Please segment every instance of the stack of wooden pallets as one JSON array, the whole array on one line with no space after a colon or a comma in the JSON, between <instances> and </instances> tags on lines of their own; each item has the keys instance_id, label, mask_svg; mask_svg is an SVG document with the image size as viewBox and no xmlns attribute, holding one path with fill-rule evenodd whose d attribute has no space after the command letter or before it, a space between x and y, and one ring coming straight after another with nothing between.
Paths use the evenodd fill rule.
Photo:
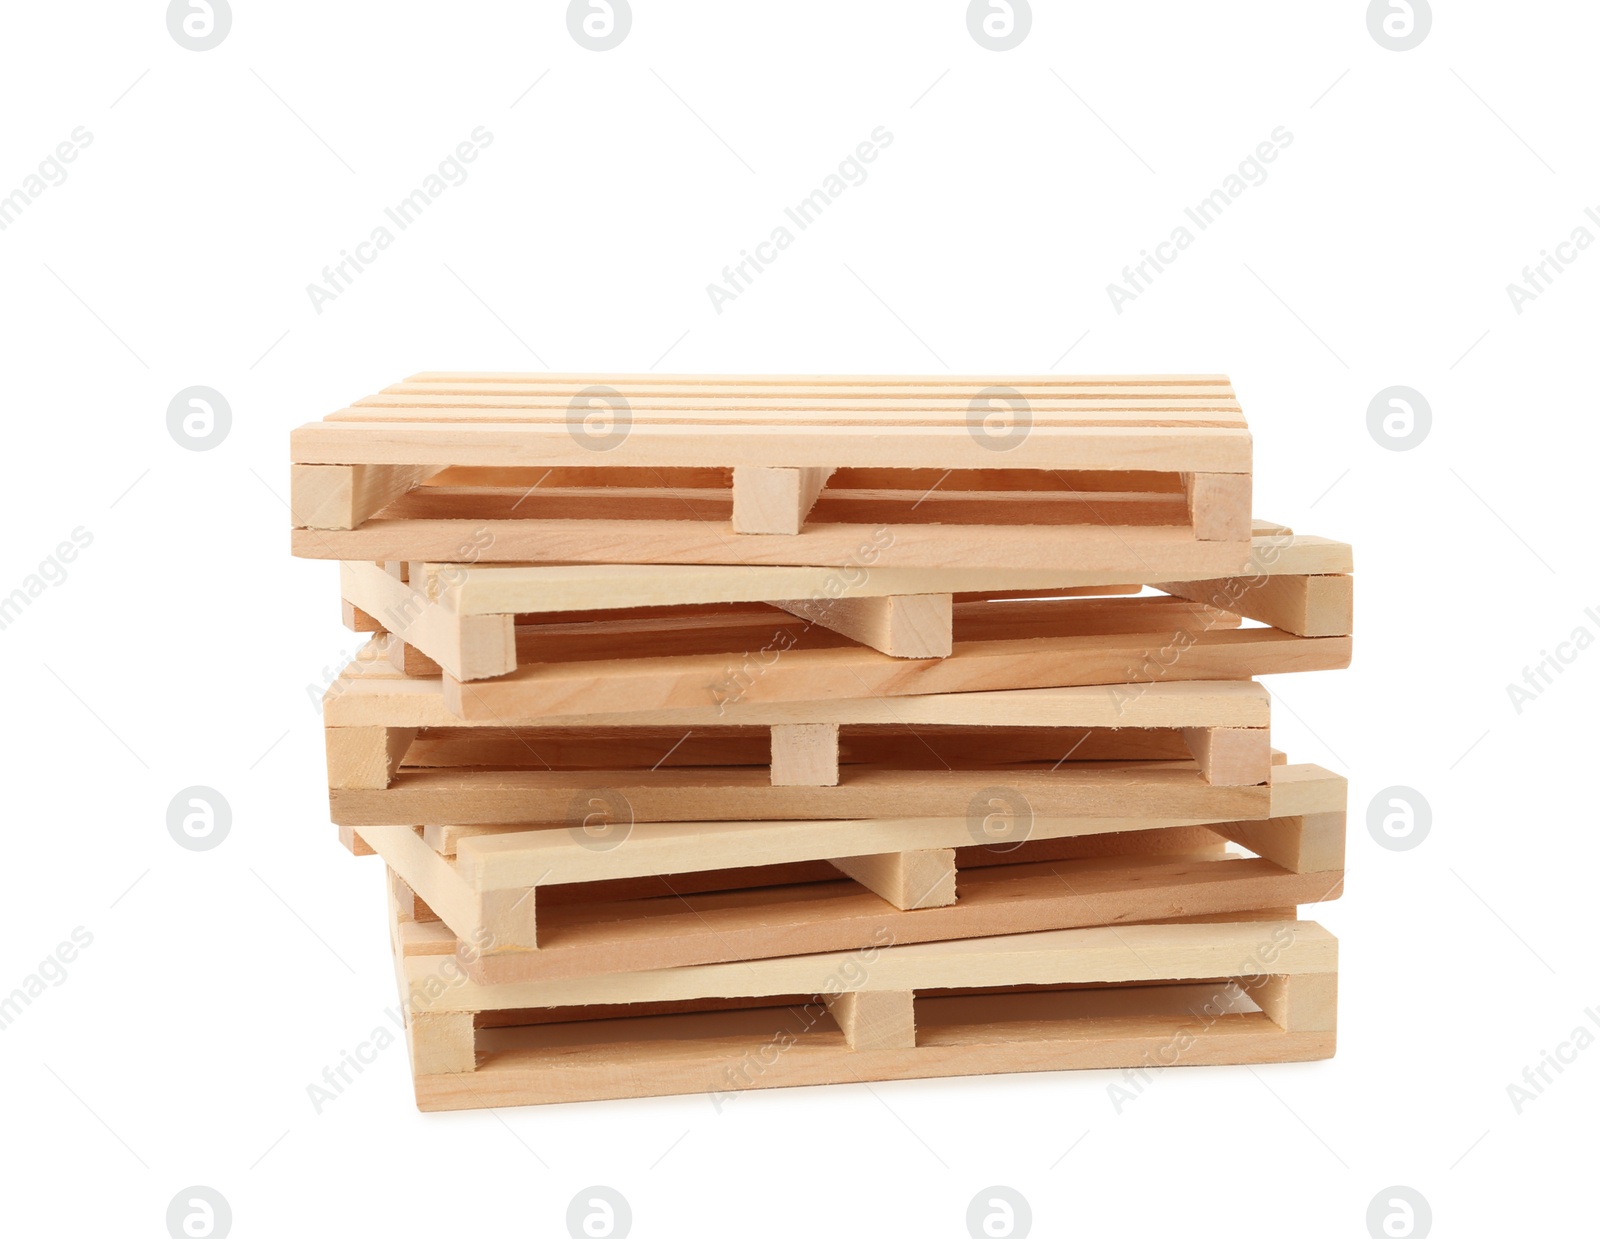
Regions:
<instances>
[{"instance_id":1,"label":"stack of wooden pallets","mask_svg":"<svg viewBox=\"0 0 1600 1239\"><path fill-rule=\"evenodd\" d=\"M1351 656L1351 548L1251 519L1251 438L1227 378L631 377L424 373L293 433L294 553L339 561L345 624L372 638L324 697L331 813L345 844L388 865L391 925L420 1106L439 1109L705 1091L719 1100L751 1087L1049 1069L1306 1060L1332 1054L1337 944L1296 909L1341 893L1346 780L1272 750L1264 674L1343 668Z\"/></svg>"}]
</instances>

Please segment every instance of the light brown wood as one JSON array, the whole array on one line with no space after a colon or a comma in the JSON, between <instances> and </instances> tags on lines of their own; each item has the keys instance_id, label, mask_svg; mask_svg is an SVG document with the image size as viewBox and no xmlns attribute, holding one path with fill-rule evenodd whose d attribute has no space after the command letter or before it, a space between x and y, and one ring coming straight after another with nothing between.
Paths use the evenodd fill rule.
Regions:
<instances>
[{"instance_id":1,"label":"light brown wood","mask_svg":"<svg viewBox=\"0 0 1600 1239\"><path fill-rule=\"evenodd\" d=\"M454 677L463 680L487 678L514 670L517 664L514 618L510 615L461 616L453 612L448 592L434 600L376 564L361 562L341 563L341 588L344 601L377 620L384 629L417 650Z\"/></svg>"},{"instance_id":2,"label":"light brown wood","mask_svg":"<svg viewBox=\"0 0 1600 1239\"><path fill-rule=\"evenodd\" d=\"M771 756L770 777L774 787L833 787L839 784L839 726L835 723L801 723L774 725L770 731Z\"/></svg>"},{"instance_id":3,"label":"light brown wood","mask_svg":"<svg viewBox=\"0 0 1600 1239\"><path fill-rule=\"evenodd\" d=\"M1266 728L1217 728L1185 728L1182 733L1186 744L1193 755L1203 777L1208 783L1233 786L1244 786L1266 782L1270 778L1271 756L1270 734Z\"/></svg>"},{"instance_id":4,"label":"light brown wood","mask_svg":"<svg viewBox=\"0 0 1600 1239\"><path fill-rule=\"evenodd\" d=\"M628 804L636 822L833 819L896 817L965 817L976 797L997 785L996 772L983 770L937 773L860 765L835 787L773 786L768 771L743 767L611 771L606 774L608 789ZM412 822L488 825L564 821L573 797L591 792L597 784L593 772L524 770L502 771L452 770L402 771L385 790L330 788L330 810L334 823L360 826ZM1037 817L1132 815L1187 819L1243 820L1267 816L1269 787L1206 785L1190 762L1036 764L1007 772L1005 786L1026 799Z\"/></svg>"},{"instance_id":5,"label":"light brown wood","mask_svg":"<svg viewBox=\"0 0 1600 1239\"><path fill-rule=\"evenodd\" d=\"M1353 632L1353 579L1350 575L1262 576L1190 582L1166 582L1156 586L1170 594L1201 602L1304 636L1346 636Z\"/></svg>"},{"instance_id":6,"label":"light brown wood","mask_svg":"<svg viewBox=\"0 0 1600 1239\"><path fill-rule=\"evenodd\" d=\"M413 1071L419 1078L444 1073L470 1073L476 1069L475 1034L472 1012L421 1012L413 1011L408 1014L408 1038L410 1043Z\"/></svg>"},{"instance_id":7,"label":"light brown wood","mask_svg":"<svg viewBox=\"0 0 1600 1239\"><path fill-rule=\"evenodd\" d=\"M435 466L336 463L304 464L291 465L290 507L294 525L317 530L351 530L437 471Z\"/></svg>"},{"instance_id":8,"label":"light brown wood","mask_svg":"<svg viewBox=\"0 0 1600 1239\"><path fill-rule=\"evenodd\" d=\"M1170 924L1090 928L877 947L870 949L515 984L483 985L469 979L440 987L426 982L440 973L438 964L408 960L409 1002L414 1011L479 1011L608 1005L706 998L836 993L850 990L883 991L1131 981L1161 981L1236 976L1260 953L1268 954L1253 971L1277 975L1335 972L1336 952L1334 937L1311 922L1204 925ZM456 974L453 960L447 965L449 977Z\"/></svg>"},{"instance_id":9,"label":"light brown wood","mask_svg":"<svg viewBox=\"0 0 1600 1239\"><path fill-rule=\"evenodd\" d=\"M871 855L833 858L832 863L839 871L901 910L946 906L955 902L957 897L956 860L954 849L944 848Z\"/></svg>"},{"instance_id":10,"label":"light brown wood","mask_svg":"<svg viewBox=\"0 0 1600 1239\"><path fill-rule=\"evenodd\" d=\"M1124 581L1140 575L1141 564L1157 568L1162 579L1193 579L1237 575L1248 569L1249 542L1197 541L1184 526L868 524L812 522L795 535L739 535L729 525L698 520L575 519L543 522L508 519L395 519L375 517L351 531L293 530L292 553L303 558L357 561L405 558L439 562L558 564L577 562L612 564L822 566L847 574L864 565L904 568L1032 570Z\"/></svg>"},{"instance_id":11,"label":"light brown wood","mask_svg":"<svg viewBox=\"0 0 1600 1239\"><path fill-rule=\"evenodd\" d=\"M958 632L950 657L932 660L888 660L875 651L825 640L814 630L797 634L775 627L768 636L727 640L723 652L649 655L523 665L504 677L467 687L452 678L445 679L445 705L457 718L505 724L586 713L727 709L746 703L1002 691L1029 688L1126 685L1105 690L1113 702L1137 698L1149 681L1246 679L1271 674L1348 667L1352 647L1348 637L1306 638L1269 628L1231 629L1212 627L1199 615L1162 632L1155 617L1141 630L1083 635L964 641ZM710 644L715 634L706 632L699 639Z\"/></svg>"},{"instance_id":12,"label":"light brown wood","mask_svg":"<svg viewBox=\"0 0 1600 1239\"><path fill-rule=\"evenodd\" d=\"M398 770L405 753L417 731L410 728L369 726L345 727L331 725L324 728L329 788L347 789L380 789L389 786Z\"/></svg>"},{"instance_id":13,"label":"light brown wood","mask_svg":"<svg viewBox=\"0 0 1600 1239\"><path fill-rule=\"evenodd\" d=\"M1218 823L1211 828L1219 834L1295 872L1341 871L1345 866L1346 814L1343 809L1329 809L1322 812L1307 812L1292 816L1287 815L1264 821Z\"/></svg>"},{"instance_id":14,"label":"light brown wood","mask_svg":"<svg viewBox=\"0 0 1600 1239\"><path fill-rule=\"evenodd\" d=\"M773 604L784 611L841 634L888 655L907 659L942 658L952 652L953 598L949 593L882 597L779 601Z\"/></svg>"},{"instance_id":15,"label":"light brown wood","mask_svg":"<svg viewBox=\"0 0 1600 1239\"><path fill-rule=\"evenodd\" d=\"M828 1009L843 1034L847 1047L852 1051L900 1049L914 1048L916 1044L913 994L908 991L850 991L835 995L828 1003Z\"/></svg>"},{"instance_id":16,"label":"light brown wood","mask_svg":"<svg viewBox=\"0 0 1600 1239\"><path fill-rule=\"evenodd\" d=\"M889 817L873 820L636 822L625 845L604 853L585 847L566 829L489 829L453 838L461 880L476 889L517 889L538 883L554 885L776 864L935 848L958 848L989 840L965 812L951 817ZM1294 872L1341 869L1347 781L1315 765L1274 766L1265 816L1253 822L1203 817L1159 818L1128 812L1096 816L1029 816L1024 823L1028 840L1076 838L1203 825Z\"/></svg>"},{"instance_id":17,"label":"light brown wood","mask_svg":"<svg viewBox=\"0 0 1600 1239\"><path fill-rule=\"evenodd\" d=\"M1195 538L1205 541L1237 542L1250 539L1252 523L1251 508L1252 478L1248 472L1235 473L1192 473L1184 475L1190 518Z\"/></svg>"},{"instance_id":18,"label":"light brown wood","mask_svg":"<svg viewBox=\"0 0 1600 1239\"><path fill-rule=\"evenodd\" d=\"M1336 1029L1337 975L1333 973L1315 974L1269 976L1262 984L1251 989L1250 997L1273 1022L1288 1032L1314 1031L1331 1033Z\"/></svg>"},{"instance_id":19,"label":"light brown wood","mask_svg":"<svg viewBox=\"0 0 1600 1239\"><path fill-rule=\"evenodd\" d=\"M970 726L1020 726L1074 728L1179 728L1187 726L1267 726L1271 699L1265 688L1251 681L1177 681L1147 684L1139 693L1117 693L1101 685L919 695L891 698L867 696L775 702L745 701L683 709L635 709L614 713L590 712L552 716L547 722L551 727L680 727L686 729L740 726L766 727L787 723L831 722L843 725ZM324 698L324 722L338 726L388 725L424 728L500 728L516 721L503 718L462 719L446 709L442 681L405 678L368 651L378 647L370 642Z\"/></svg>"},{"instance_id":20,"label":"light brown wood","mask_svg":"<svg viewBox=\"0 0 1600 1239\"><path fill-rule=\"evenodd\" d=\"M741 465L733 469L732 521L734 532L744 534L797 534L826 482L834 470L830 468L781 468Z\"/></svg>"},{"instance_id":21,"label":"light brown wood","mask_svg":"<svg viewBox=\"0 0 1600 1239\"><path fill-rule=\"evenodd\" d=\"M525 1012L537 1022L514 1025L483 1015L471 1069L458 1048L441 1070L416 1074L419 1106L432 1110L708 1090L715 1103L742 1088L1066 1067L1285 1061L1325 1056L1334 1050L1332 1029L1289 1030L1263 1010L1242 1010L1238 999L1261 991L1285 1023L1324 1022L1292 984L1272 991L1269 977L1329 977L1337 968L1336 943L1312 922L1255 921L1229 924L1137 925L908 946L523 985L446 984L436 970L454 962L414 955L402 958L411 1022L435 1013ZM850 1032L824 1014L843 994L858 994ZM943 991L950 997L911 998L912 1045L906 1046L905 1004L868 996ZM616 1019L593 1017L620 1003L663 1014ZM546 1022L533 1013L554 1008L572 1010L590 1022ZM820 994L821 1001L790 1009L793 995ZM748 1003L771 994L774 1007L751 1007ZM1307 987L1307 995L1328 994L1325 985ZM874 1036L899 1044L874 1047Z\"/></svg>"},{"instance_id":22,"label":"light brown wood","mask_svg":"<svg viewBox=\"0 0 1600 1239\"><path fill-rule=\"evenodd\" d=\"M454 608L459 614L523 614L646 606L949 593L991 595L1024 589L1033 597L1049 591L1107 586L1131 593L1128 581L1152 584L1169 579L1160 564L1143 555L1135 570L1121 581L1056 567L1007 570L988 565L970 568L894 568L862 563L845 572L825 568L724 565L582 564L553 565L457 564L433 563L424 566L429 577L447 577ZM1278 532L1283 528L1258 521L1253 537L1249 568L1254 577L1349 573L1352 552L1347 544Z\"/></svg>"}]
</instances>

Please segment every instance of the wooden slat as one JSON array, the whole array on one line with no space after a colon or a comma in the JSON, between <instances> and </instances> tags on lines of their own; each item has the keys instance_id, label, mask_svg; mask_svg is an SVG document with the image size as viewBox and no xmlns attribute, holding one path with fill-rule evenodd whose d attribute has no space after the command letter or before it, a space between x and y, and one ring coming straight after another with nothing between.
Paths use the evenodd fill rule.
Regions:
<instances>
[{"instance_id":1,"label":"wooden slat","mask_svg":"<svg viewBox=\"0 0 1600 1239\"><path fill-rule=\"evenodd\" d=\"M677 823L636 823L625 845L604 853L581 846L566 829L528 830L474 836L458 842L458 873L476 889L517 889L538 883L563 884L884 853L969 846L985 840L965 813L947 817L891 817L875 820L698 821ZM1161 818L1129 813L1094 816L1049 816L1034 811L1023 827L1027 840L1075 838L1204 825L1295 872L1343 868L1343 824L1332 819L1345 811L1346 781L1314 765L1274 766L1264 817L1251 822L1200 815ZM1315 817L1309 833L1301 821Z\"/></svg>"},{"instance_id":2,"label":"wooden slat","mask_svg":"<svg viewBox=\"0 0 1600 1239\"><path fill-rule=\"evenodd\" d=\"M611 903L565 903L542 910L539 950L473 953L463 967L470 977L486 985L516 984L642 969L764 959L797 953L870 948L875 944L957 940L1101 925L1121 925L1203 915L1240 915L1265 907L1313 903L1340 896L1342 874L1294 874L1261 858L1115 856L1101 859L982 867L960 871L955 897L903 910L881 893L846 880L723 892L668 894Z\"/></svg>"},{"instance_id":3,"label":"wooden slat","mask_svg":"<svg viewBox=\"0 0 1600 1239\"><path fill-rule=\"evenodd\" d=\"M763 643L748 645L750 670L739 645L724 652L524 665L501 679L466 685L447 677L444 684L447 709L465 719L530 720L593 710L600 713L726 707L744 702L976 692L1027 687L1134 684L1148 680L1220 680L1346 667L1351 657L1349 637L1305 638L1268 628L1195 631L1182 627L1164 632L954 642L950 657L934 660L888 660L873 650L794 640L773 645L781 656L757 657ZM1108 688L1108 695L1121 700L1139 695L1131 688L1119 694Z\"/></svg>"},{"instance_id":4,"label":"wooden slat","mask_svg":"<svg viewBox=\"0 0 1600 1239\"><path fill-rule=\"evenodd\" d=\"M1237 925L1141 925L1067 930L885 947L863 968L855 952L844 952L492 986L466 981L443 988L412 983L410 1001L413 1011L458 1012L602 1005L705 998L828 993L851 989L872 992L955 988L1197 979L1240 974L1262 948L1271 948L1272 974L1331 973L1337 969L1334 937L1312 922L1268 922ZM426 981L431 967L425 962L407 961L407 979Z\"/></svg>"},{"instance_id":5,"label":"wooden slat","mask_svg":"<svg viewBox=\"0 0 1600 1239\"><path fill-rule=\"evenodd\" d=\"M555 392L569 398L592 385L612 386L626 394L637 387L669 389L763 391L784 387L817 392L850 389L874 391L896 388L936 391L962 389L973 393L992 386L1010 386L1026 393L1031 388L1070 390L1107 386L1135 391L1192 386L1231 391L1231 380L1223 374L986 376L925 374L907 375L885 374L832 375L828 374L583 374L579 373L430 371L411 375L401 384L384 390L408 389L418 385L444 385L477 391L488 384Z\"/></svg>"},{"instance_id":6,"label":"wooden slat","mask_svg":"<svg viewBox=\"0 0 1600 1239\"><path fill-rule=\"evenodd\" d=\"M626 798L636 821L790 820L821 818L964 817L975 797L998 782L994 770L931 772L857 766L838 787L775 787L767 771L738 768L607 772L609 790ZM330 789L330 810L335 824L365 826L399 821L483 825L565 821L573 797L595 788L594 774L581 772L403 771L386 790ZM1267 815L1268 787L1233 787L1205 785L1189 762L1068 763L1055 770L1046 764L1006 771L1005 785L1025 796L1038 816L1104 816L1134 813L1156 818L1258 819Z\"/></svg>"},{"instance_id":7,"label":"wooden slat","mask_svg":"<svg viewBox=\"0 0 1600 1239\"><path fill-rule=\"evenodd\" d=\"M418 559L445 563L465 559L485 563L703 564L825 566L853 574L863 562L884 567L1027 569L1063 573L1099 574L1109 580L1131 580L1158 565L1163 580L1237 575L1248 568L1249 543L1195 541L1188 528L1168 526L1039 525L891 525L812 522L795 535L736 535L729 525L697 520L578 519L552 522L454 519L402 520L375 518L350 531L294 530L291 536L293 553L303 558L357 560Z\"/></svg>"},{"instance_id":8,"label":"wooden slat","mask_svg":"<svg viewBox=\"0 0 1600 1239\"><path fill-rule=\"evenodd\" d=\"M634 709L553 715L543 724L564 727L728 727L830 722L845 725L1077 727L1082 728L1179 728L1189 726L1267 726L1270 715L1270 695L1262 685L1243 679L1230 681L1182 680L1144 685L1138 692L1119 693L1100 685L925 694L891 698L870 695L771 702L750 700L677 709ZM409 680L358 656L324 698L324 719L327 725L432 728L509 726L512 720L502 717L464 719L451 712L444 700L442 680Z\"/></svg>"},{"instance_id":9,"label":"wooden slat","mask_svg":"<svg viewBox=\"0 0 1600 1239\"><path fill-rule=\"evenodd\" d=\"M634 423L629 433L605 454L612 467L777 466L800 468L879 467L956 469L994 467L996 453L970 433L963 416L959 424L918 426L790 424L760 427ZM386 409L384 421L340 421L341 415L362 416L356 409L291 432L291 452L295 463L425 466L593 466L595 452L560 424L409 421ZM1252 464L1249 432L1237 426L1215 427L1038 424L1006 454L1005 466L1014 468L1248 473Z\"/></svg>"},{"instance_id":10,"label":"wooden slat","mask_svg":"<svg viewBox=\"0 0 1600 1239\"><path fill-rule=\"evenodd\" d=\"M992 568L891 568L862 564L847 574L824 568L712 565L575 564L530 566L427 564L429 575L448 574L455 607L462 615L533 613L642 606L951 593L993 593L1018 590L1038 591L1128 583L1153 584L1176 593L1178 586L1158 585L1164 565L1146 559L1121 580L1054 567L1006 570ZM1326 539L1261 532L1253 538L1248 579L1276 580L1280 575L1346 573L1351 570L1350 546ZM1257 591L1229 589L1223 596L1231 599ZM1196 590L1221 582L1194 582ZM1300 635L1347 635L1343 633L1305 632ZM1274 624L1296 632L1289 624Z\"/></svg>"}]
</instances>

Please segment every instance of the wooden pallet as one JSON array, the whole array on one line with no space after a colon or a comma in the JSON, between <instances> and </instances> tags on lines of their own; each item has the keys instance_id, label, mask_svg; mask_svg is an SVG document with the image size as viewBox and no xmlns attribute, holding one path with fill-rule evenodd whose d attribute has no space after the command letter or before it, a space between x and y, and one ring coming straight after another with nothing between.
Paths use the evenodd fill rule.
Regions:
<instances>
[{"instance_id":1,"label":"wooden pallet","mask_svg":"<svg viewBox=\"0 0 1600 1239\"><path fill-rule=\"evenodd\" d=\"M465 977L456 960L426 953L439 927L406 920L406 899L398 883L391 898L391 917L419 1109L440 1110L705 1092L718 1104L749 1088L1063 1069L1305 1061L1332 1056L1335 1046L1337 943L1322 927L1277 909L1271 921L1240 916L1213 923L1170 923L1074 929L907 946L887 940L854 951L488 986Z\"/></svg>"},{"instance_id":2,"label":"wooden pallet","mask_svg":"<svg viewBox=\"0 0 1600 1239\"><path fill-rule=\"evenodd\" d=\"M1353 609L1350 547L1324 539L1294 536L1282 527L1260 522L1243 576L1181 581L1168 562L1144 561L1122 582L1098 574L1060 569L867 569L848 574L814 568L594 564L582 565L482 565L346 562L340 566L345 623L355 631L389 632L458 681L504 676L518 668L519 655L548 624L569 624L583 618L618 618L619 610L644 618L646 608L765 603L892 656L917 659L948 656L953 645L954 604L1026 592L1032 597L1129 594L1145 584L1304 636L1349 636ZM519 639L518 620L529 630Z\"/></svg>"},{"instance_id":3,"label":"wooden pallet","mask_svg":"<svg viewBox=\"0 0 1600 1239\"><path fill-rule=\"evenodd\" d=\"M878 765L942 771L1068 760L1139 761L1193 758L1205 783L1245 786L1266 782L1270 754L1269 693L1254 681L1176 681L1151 685L1126 698L1099 686L942 694L903 698L845 698L771 704L748 703L723 711L629 711L620 715L548 720L535 727L498 727L499 720L463 720L443 709L442 684L363 674L360 679L333 685L323 699L330 789L386 790L406 771L476 768L594 771L597 780L612 772L699 767L766 767L774 786L836 786L851 767ZM430 718L419 709L424 701L435 706Z\"/></svg>"},{"instance_id":4,"label":"wooden pallet","mask_svg":"<svg viewBox=\"0 0 1600 1239\"><path fill-rule=\"evenodd\" d=\"M729 718L738 706L1073 686L1146 684L1159 681L1247 679L1256 675L1347 667L1352 646L1349 636L1307 637L1271 627L1241 627L1238 615L1169 595L1117 598L1006 599L955 604L951 655L940 659L896 659L796 616L757 606L685 608L671 616L648 614L518 626L518 670L491 680L465 681L444 675L445 705L461 721L523 725L542 721L619 719L629 713L692 718L710 711ZM401 669L423 677L440 674L433 663L407 660ZM366 658L359 661L368 674L382 672ZM1143 689L1127 688L1120 696L1136 697Z\"/></svg>"},{"instance_id":5,"label":"wooden pallet","mask_svg":"<svg viewBox=\"0 0 1600 1239\"><path fill-rule=\"evenodd\" d=\"M998 794L993 803L1007 819L894 819L877 821L719 822L639 825L613 847L598 851L581 832L557 828L459 835L390 825L355 830L451 932L438 949L456 950L473 979L491 984L855 948L890 936L897 942L926 941L1255 910L1335 899L1342 890L1346 781L1314 766L1276 766L1268 818L1251 822L1117 817L1016 820L1017 807ZM1227 850L1226 839L1241 842L1257 855L1246 857ZM453 843L454 861L440 853Z\"/></svg>"},{"instance_id":6,"label":"wooden pallet","mask_svg":"<svg viewBox=\"0 0 1600 1239\"><path fill-rule=\"evenodd\" d=\"M1230 384L1224 377L1071 378L575 376L423 374L293 432L291 496L296 555L343 560L848 565L865 562L924 567L1126 567L1164 555L1188 579L1229 575L1242 568L1250 531L1251 439Z\"/></svg>"}]
</instances>

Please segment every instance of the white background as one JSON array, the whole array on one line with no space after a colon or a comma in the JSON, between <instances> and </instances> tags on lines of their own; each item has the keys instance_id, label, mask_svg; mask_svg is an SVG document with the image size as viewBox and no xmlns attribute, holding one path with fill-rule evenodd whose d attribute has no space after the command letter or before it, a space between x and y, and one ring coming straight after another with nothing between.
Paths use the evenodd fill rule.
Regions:
<instances>
[{"instance_id":1,"label":"white background","mask_svg":"<svg viewBox=\"0 0 1600 1239\"><path fill-rule=\"evenodd\" d=\"M208 1184L232 1202L235 1234L564 1234L567 1201L596 1182L626 1194L638 1235L965 1234L968 1200L991 1183L1029 1198L1036 1232L1365 1235L1368 1201L1394 1183L1425 1194L1440 1234L1540 1233L1588 1206L1600 1048L1585 1052L1518 1115L1506 1089L1600 1005L1593 955L1593 699L1600 652L1587 651L1519 715L1505 687L1581 624L1600 635L1592 526L1595 298L1600 252L1588 251L1519 316L1505 286L1597 209L1595 5L1449 3L1415 51L1380 48L1359 1L1282 4L1037 4L1030 37L1009 53L977 46L960 3L636 4L632 34L612 52L580 49L558 3L236 3L232 32L216 50L189 52L169 38L161 2L5 6L0 83L0 195L12 191L79 125L94 141L0 237L7 474L0 594L17 587L78 526L94 541L0 637L8 703L10 856L0 994L19 984L79 925L94 938L66 973L2 1032L8 1232L161 1235L174 1192ZM320 722L306 692L356 644L339 623L335 569L288 557L287 431L418 369L542 369L574 371L1229 372L1255 430L1257 514L1356 545L1359 624L1353 669L1274 682L1276 743L1351 779L1349 895L1314 913L1342 938L1340 1053L1324 1064L1172 1071L1118 1115L1102 1072L756 1092L715 1113L705 1097L419 1116L398 1045L318 1116L305 1087L380 1024L395 1000L377 861L350 858L327 823ZM720 316L705 288L880 125L894 140L857 185ZM337 300L315 312L305 288L480 125L494 137L470 171ZM1258 184L1120 316L1105 289L1280 125L1294 138ZM166 833L168 800L196 783L226 795L234 826L216 851L185 852ZM167 402L195 383L227 396L234 426L214 451L184 451L166 431ZM1367 403L1393 383L1423 392L1435 419L1421 447L1394 453L1368 435ZM1409 852L1382 849L1365 828L1368 800L1399 783L1432 804L1432 834Z\"/></svg>"}]
</instances>

